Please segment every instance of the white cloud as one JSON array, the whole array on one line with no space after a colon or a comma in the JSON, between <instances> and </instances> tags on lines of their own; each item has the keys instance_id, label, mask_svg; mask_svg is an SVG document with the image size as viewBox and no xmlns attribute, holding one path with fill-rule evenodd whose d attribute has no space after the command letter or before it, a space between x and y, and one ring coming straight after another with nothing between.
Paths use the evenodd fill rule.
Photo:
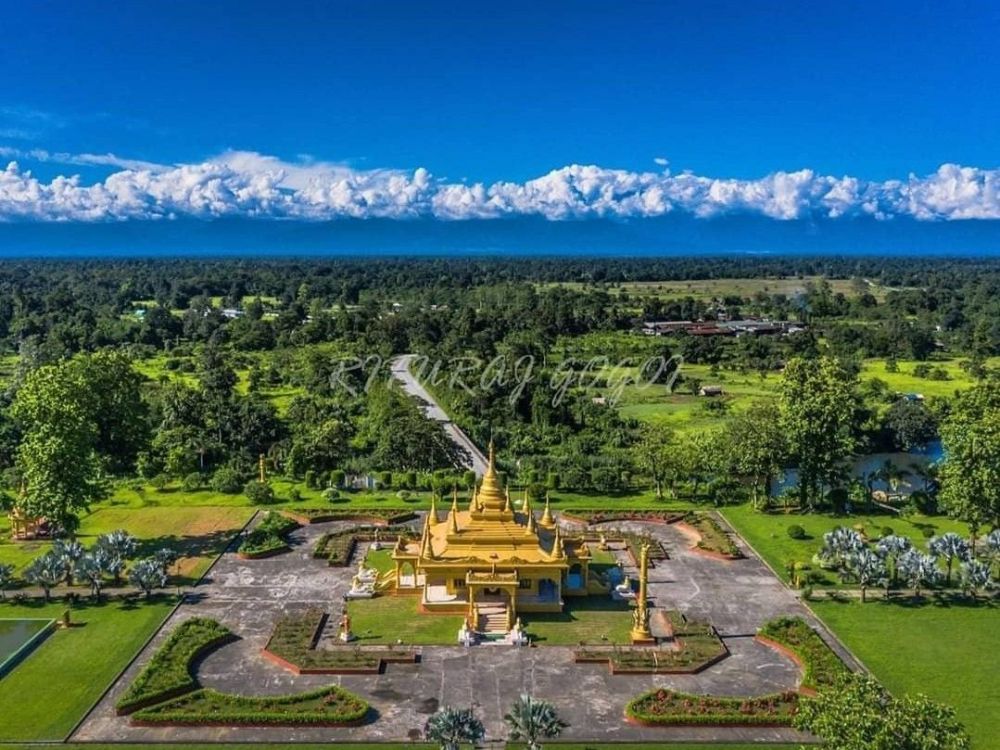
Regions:
<instances>
[{"instance_id":1,"label":"white cloud","mask_svg":"<svg viewBox=\"0 0 1000 750\"><path fill-rule=\"evenodd\" d=\"M230 151L200 163L167 165L122 158L112 154L70 154L0 147L0 158L116 168L105 180L85 185L79 176L59 176L45 183L13 161L0 173L0 221L88 221L164 219L186 216L204 218L232 216L309 220L365 218L468 220L533 215L555 220L607 217L620 219L652 217L678 212L704 218L736 213L761 215L777 220L870 216L881 220L905 215L920 220L1000 219L1000 171L947 164L928 176L880 182L815 174L812 170L779 171L754 180L718 179L689 173L637 172L586 165L568 165L526 182L466 183L437 180L426 170L358 170L347 165L306 159L290 162L256 152Z\"/></svg>"}]
</instances>

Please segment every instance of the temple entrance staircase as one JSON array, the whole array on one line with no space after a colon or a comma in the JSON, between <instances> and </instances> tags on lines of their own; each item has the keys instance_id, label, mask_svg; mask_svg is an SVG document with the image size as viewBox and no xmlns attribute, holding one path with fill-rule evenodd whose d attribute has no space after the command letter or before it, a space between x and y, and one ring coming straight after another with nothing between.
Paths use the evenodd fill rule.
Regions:
<instances>
[{"instance_id":1,"label":"temple entrance staircase","mask_svg":"<svg viewBox=\"0 0 1000 750\"><path fill-rule=\"evenodd\" d=\"M505 603L476 604L477 620L477 630L488 638L500 638L505 637L510 628L508 608Z\"/></svg>"}]
</instances>

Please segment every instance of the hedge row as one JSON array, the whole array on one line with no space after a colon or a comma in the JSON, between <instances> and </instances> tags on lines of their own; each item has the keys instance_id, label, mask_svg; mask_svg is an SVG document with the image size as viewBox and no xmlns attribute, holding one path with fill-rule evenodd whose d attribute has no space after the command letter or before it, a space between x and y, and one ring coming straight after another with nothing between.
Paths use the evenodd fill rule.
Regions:
<instances>
[{"instance_id":1,"label":"hedge row","mask_svg":"<svg viewBox=\"0 0 1000 750\"><path fill-rule=\"evenodd\" d=\"M409 527L403 526L366 526L329 533L322 536L318 541L313 552L313 558L326 559L331 566L346 566L354 552L356 545L360 542L373 541L378 530L380 541L393 544L400 535L406 536L413 533Z\"/></svg>"},{"instance_id":2,"label":"hedge row","mask_svg":"<svg viewBox=\"0 0 1000 750\"><path fill-rule=\"evenodd\" d=\"M735 698L694 695L660 688L642 695L632 700L626 707L626 713L629 718L644 724L659 725L721 725L725 726L748 725L788 726L798 710L799 695L793 691L752 698Z\"/></svg>"},{"instance_id":3,"label":"hedge row","mask_svg":"<svg viewBox=\"0 0 1000 750\"><path fill-rule=\"evenodd\" d=\"M383 523L390 525L403 524L418 517L416 513L408 511L377 509L353 510L332 510L321 508L295 508L297 509L281 511L284 515L302 524L308 524L338 521L355 521L372 524Z\"/></svg>"},{"instance_id":4,"label":"hedge row","mask_svg":"<svg viewBox=\"0 0 1000 750\"><path fill-rule=\"evenodd\" d=\"M203 688L165 703L136 712L134 719L137 723L165 725L288 726L310 726L352 725L365 721L370 709L369 704L359 697L336 686L329 686L318 690L294 695L261 697L250 697L230 695Z\"/></svg>"},{"instance_id":5,"label":"hedge row","mask_svg":"<svg viewBox=\"0 0 1000 750\"><path fill-rule=\"evenodd\" d=\"M224 626L213 620L205 618L192 618L180 624L155 653L118 702L116 707L119 714L125 714L173 698L198 687L197 681L191 672L191 666L196 659L214 648L236 639L235 635Z\"/></svg>"},{"instance_id":6,"label":"hedge row","mask_svg":"<svg viewBox=\"0 0 1000 750\"><path fill-rule=\"evenodd\" d=\"M845 664L818 634L800 617L783 617L768 622L760 629L759 634L787 648L799 657L803 664L804 670L802 685L807 688L820 689L834 685L848 670Z\"/></svg>"},{"instance_id":7,"label":"hedge row","mask_svg":"<svg viewBox=\"0 0 1000 750\"><path fill-rule=\"evenodd\" d=\"M252 531L245 535L238 548L239 553L247 557L258 557L270 555L288 549L287 535L299 526L296 521L280 513L268 512Z\"/></svg>"}]
</instances>

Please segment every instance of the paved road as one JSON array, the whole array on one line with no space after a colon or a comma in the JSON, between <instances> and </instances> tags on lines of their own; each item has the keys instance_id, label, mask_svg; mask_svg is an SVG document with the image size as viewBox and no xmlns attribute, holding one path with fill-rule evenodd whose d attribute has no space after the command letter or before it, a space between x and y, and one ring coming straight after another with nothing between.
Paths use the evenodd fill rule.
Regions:
<instances>
[{"instance_id":1,"label":"paved road","mask_svg":"<svg viewBox=\"0 0 1000 750\"><path fill-rule=\"evenodd\" d=\"M487 458L463 431L451 420L447 414L413 374L410 367L418 355L409 354L399 356L392 361L391 370L393 377L400 382L405 391L416 398L422 405L425 413L428 418L441 422L446 433L467 455L463 465L474 470L478 476L483 476L487 467Z\"/></svg>"}]
</instances>

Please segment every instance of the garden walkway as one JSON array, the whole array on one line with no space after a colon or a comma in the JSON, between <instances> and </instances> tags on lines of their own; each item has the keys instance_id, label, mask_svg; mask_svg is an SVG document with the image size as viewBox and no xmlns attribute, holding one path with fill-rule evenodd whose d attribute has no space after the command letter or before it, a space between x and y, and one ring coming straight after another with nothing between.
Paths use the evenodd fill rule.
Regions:
<instances>
[{"instance_id":1,"label":"garden walkway","mask_svg":"<svg viewBox=\"0 0 1000 750\"><path fill-rule=\"evenodd\" d=\"M492 740L505 737L502 716L521 691L552 702L569 725L563 739L601 743L632 741L803 741L804 735L786 728L729 728L711 727L643 728L623 721L623 709L629 698L660 685L690 692L726 695L758 695L794 687L800 675L791 661L752 640L757 626L781 614L800 615L817 624L811 614L754 555L731 563L714 560L689 552L687 539L671 527L647 523L631 526L660 538L672 557L651 571L651 594L656 607L675 609L716 624L732 655L699 675L613 676L601 665L574 665L570 647L517 648L501 646L424 646L420 665L389 665L384 674L373 676L296 676L262 659L259 654L277 617L287 610L317 605L337 614L354 570L333 568L310 557L312 542L322 533L345 523L308 526L293 533L294 549L283 556L248 562L226 553L73 736L74 741L129 742L274 741L402 741L419 738L426 719L442 705L474 706ZM241 640L212 653L199 667L199 678L205 686L246 694L275 694L295 692L334 682L366 698L378 712L379 720L360 728L245 729L220 727L180 728L138 728L114 714L114 703L158 645L180 621L196 615L221 620L241 636Z\"/></svg>"}]
</instances>

